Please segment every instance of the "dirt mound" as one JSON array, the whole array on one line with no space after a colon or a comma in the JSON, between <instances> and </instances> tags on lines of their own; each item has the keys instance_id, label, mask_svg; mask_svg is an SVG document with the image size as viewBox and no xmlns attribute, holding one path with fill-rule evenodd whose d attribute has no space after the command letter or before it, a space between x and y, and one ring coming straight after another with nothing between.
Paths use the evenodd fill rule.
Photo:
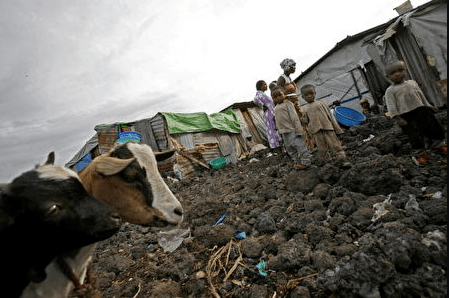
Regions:
<instances>
[{"instance_id":1,"label":"dirt mound","mask_svg":"<svg viewBox=\"0 0 449 298\"><path fill-rule=\"evenodd\" d=\"M73 292L72 297L335 297L447 297L447 174L446 153L442 150L425 150L418 158L412 159L406 138L395 123L386 117L379 116L369 118L365 124L346 129L341 139L353 167L345 168L337 162L316 165L306 170L295 170L290 159L261 150L250 158L218 170L202 171L185 181L165 180L184 206L185 219L179 229L164 233L131 224L124 224L119 233L98 245L85 288ZM436 116L446 128L446 111L439 111Z\"/></svg>"}]
</instances>

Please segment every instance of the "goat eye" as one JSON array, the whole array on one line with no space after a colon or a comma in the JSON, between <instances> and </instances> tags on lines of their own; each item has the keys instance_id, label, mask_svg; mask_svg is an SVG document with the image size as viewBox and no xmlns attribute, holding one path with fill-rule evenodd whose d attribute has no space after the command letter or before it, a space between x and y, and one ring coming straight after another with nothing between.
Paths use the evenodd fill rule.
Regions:
<instances>
[{"instance_id":1,"label":"goat eye","mask_svg":"<svg viewBox=\"0 0 449 298\"><path fill-rule=\"evenodd\" d=\"M50 206L45 213L45 216L53 216L57 215L61 212L62 208L60 205L54 204L52 206L51 204L51 208Z\"/></svg>"},{"instance_id":2,"label":"goat eye","mask_svg":"<svg viewBox=\"0 0 449 298\"><path fill-rule=\"evenodd\" d=\"M125 175L124 177L124 181L128 183L131 183L135 181L135 176L133 175Z\"/></svg>"}]
</instances>

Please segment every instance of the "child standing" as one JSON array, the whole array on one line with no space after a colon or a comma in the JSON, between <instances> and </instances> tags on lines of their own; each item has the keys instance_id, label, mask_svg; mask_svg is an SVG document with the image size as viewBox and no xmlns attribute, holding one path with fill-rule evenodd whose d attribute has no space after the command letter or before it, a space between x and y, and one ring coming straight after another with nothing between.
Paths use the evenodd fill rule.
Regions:
<instances>
[{"instance_id":1,"label":"child standing","mask_svg":"<svg viewBox=\"0 0 449 298\"><path fill-rule=\"evenodd\" d=\"M386 67L386 76L393 84L385 91L385 100L389 116L396 120L398 125L402 128L403 132L407 135L413 149L422 149L427 147L438 148L444 145L445 137L445 133L443 127L439 124L434 115L435 108L427 101L422 91L415 80L404 80L407 73L406 64L402 61L398 61Z\"/></svg>"},{"instance_id":2,"label":"child standing","mask_svg":"<svg viewBox=\"0 0 449 298\"><path fill-rule=\"evenodd\" d=\"M301 95L308 104L303 109L303 115L301 118L302 123L307 125L309 132L312 136L317 148L317 154L319 159L324 162L330 161L333 156L342 161L344 167L350 167L351 165L347 160L346 155L336 134L344 133L336 121L330 109L326 103L320 99L315 100L316 91L313 85L308 84L301 87Z\"/></svg>"},{"instance_id":3,"label":"child standing","mask_svg":"<svg viewBox=\"0 0 449 298\"><path fill-rule=\"evenodd\" d=\"M275 130L273 102L269 96L264 93L267 89L267 85L265 81L259 80L256 84L256 89L257 91L254 100L255 104L263 108L264 113L263 114L264 122L267 132L267 137L270 148L279 148L279 142L278 137Z\"/></svg>"},{"instance_id":4,"label":"child standing","mask_svg":"<svg viewBox=\"0 0 449 298\"><path fill-rule=\"evenodd\" d=\"M280 88L273 90L273 98L275 103L274 114L276 126L283 139L286 152L296 163L294 167L298 169L307 169L311 164L311 160L309 152L304 139L302 136L304 132L303 131L300 120L297 114L293 103L285 98L284 92Z\"/></svg>"}]
</instances>

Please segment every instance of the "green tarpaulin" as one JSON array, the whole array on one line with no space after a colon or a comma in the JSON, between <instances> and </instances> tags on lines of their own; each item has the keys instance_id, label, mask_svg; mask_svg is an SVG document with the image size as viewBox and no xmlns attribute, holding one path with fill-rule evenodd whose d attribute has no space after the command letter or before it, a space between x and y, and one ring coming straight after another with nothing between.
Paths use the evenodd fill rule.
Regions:
<instances>
[{"instance_id":1,"label":"green tarpaulin","mask_svg":"<svg viewBox=\"0 0 449 298\"><path fill-rule=\"evenodd\" d=\"M199 132L206 131L212 129L216 129L233 133L240 133L240 123L236 115L232 109L228 109L220 113L216 113L208 115L202 112L196 113L171 113L163 112L161 113L165 118L167 122L169 133L176 133Z\"/></svg>"}]
</instances>

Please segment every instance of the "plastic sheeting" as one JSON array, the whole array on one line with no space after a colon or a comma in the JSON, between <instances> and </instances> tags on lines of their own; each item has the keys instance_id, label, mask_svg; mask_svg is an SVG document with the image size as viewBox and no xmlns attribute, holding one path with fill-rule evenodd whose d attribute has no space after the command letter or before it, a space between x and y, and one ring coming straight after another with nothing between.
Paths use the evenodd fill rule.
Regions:
<instances>
[{"instance_id":1,"label":"plastic sheeting","mask_svg":"<svg viewBox=\"0 0 449 298\"><path fill-rule=\"evenodd\" d=\"M205 113L168 113L166 112L160 113L165 117L170 135L173 133L198 132L205 131L212 129L216 129L233 133L240 133L240 124L235 113L230 109L229 109L222 112L208 115Z\"/></svg>"},{"instance_id":2,"label":"plastic sheeting","mask_svg":"<svg viewBox=\"0 0 449 298\"><path fill-rule=\"evenodd\" d=\"M371 57L362 48L363 39L360 39L349 43L343 47L337 50L325 58L310 71L304 75L296 82L298 89L305 84L310 84L314 85L317 93L316 98L324 97L323 100L329 105L336 100L340 101L344 101L351 98L355 98L359 95L354 85L354 81L350 73L352 69L360 92L367 92L368 86L364 80L360 72L356 69L371 61ZM354 100L343 105L357 110L362 111L361 107L358 100ZM365 96L372 104L373 100L371 94L367 94L362 96ZM305 100L300 98L299 102L302 106L306 104Z\"/></svg>"},{"instance_id":3,"label":"plastic sheeting","mask_svg":"<svg viewBox=\"0 0 449 298\"><path fill-rule=\"evenodd\" d=\"M98 145L98 138L96 133L94 136L89 139L86 143L75 155L69 162L65 164L65 168L66 167L73 169L76 163L80 160L88 153Z\"/></svg>"},{"instance_id":4,"label":"plastic sheeting","mask_svg":"<svg viewBox=\"0 0 449 298\"><path fill-rule=\"evenodd\" d=\"M423 14L412 15L409 21L411 31L415 37L417 42L424 50L425 54L432 56L435 60L435 66L438 71L440 76L442 79L447 78L447 3L444 3L436 9L432 9Z\"/></svg>"}]
</instances>

